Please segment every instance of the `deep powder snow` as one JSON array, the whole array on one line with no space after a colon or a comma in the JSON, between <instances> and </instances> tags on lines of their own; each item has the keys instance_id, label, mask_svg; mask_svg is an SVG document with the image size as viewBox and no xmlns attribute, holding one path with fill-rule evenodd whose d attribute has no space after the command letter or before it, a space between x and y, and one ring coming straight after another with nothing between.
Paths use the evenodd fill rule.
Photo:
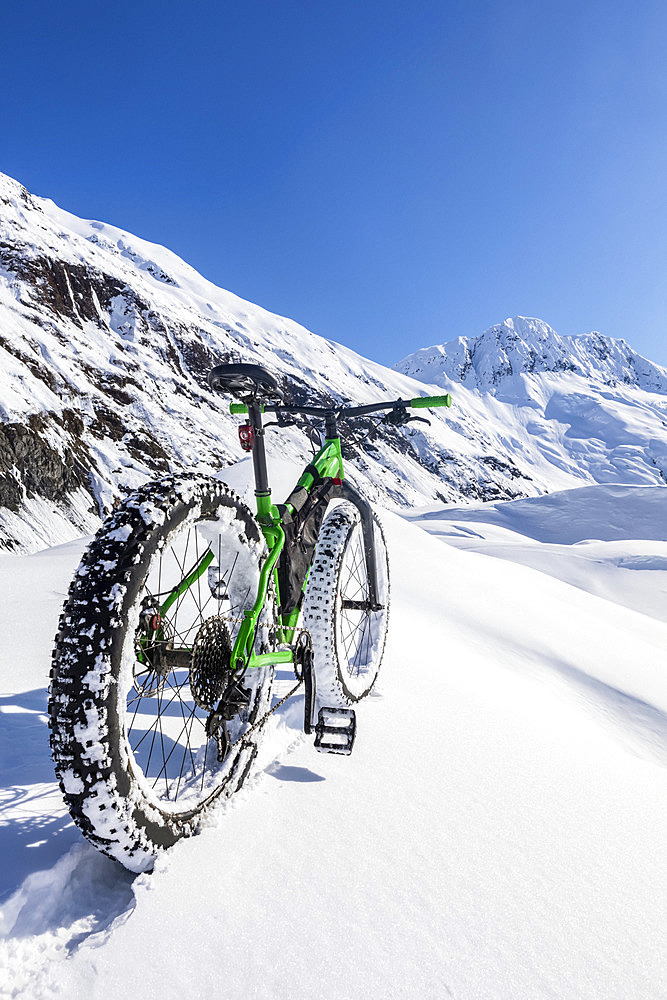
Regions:
<instances>
[{"instance_id":1,"label":"deep powder snow","mask_svg":"<svg viewBox=\"0 0 667 1000\"><path fill-rule=\"evenodd\" d=\"M521 548L559 545L561 565L578 561L567 518L582 500L605 543L616 546L605 564L612 574L640 541L645 558L661 559L659 499L637 488L620 499L603 486L584 498L575 490L546 499L563 514L499 504L463 519L457 511L426 511L425 527L437 526L439 535L469 527L486 551L471 551L392 514L383 515L391 558L392 610L388 647L377 691L360 707L358 743L350 759L318 755L299 732L300 703L296 699L270 722L256 780L212 815L204 832L165 854L153 874L134 877L84 843L65 814L50 769L44 711L48 654L59 606L81 547L74 543L34 555L0 557L0 578L9 600L0 638L3 796L1 948L6 995L26 998L83 996L113 1000L137 994L167 998L343 998L550 998L658 1000L665 988L661 949L664 927L666 814L664 809L667 690L665 679L666 622L619 599L622 581L598 596L560 573L528 566ZM633 571L647 591L652 580L664 588L667 570L652 562ZM632 532L602 516L615 503L636 515ZM40 607L33 627L25 628L25 610ZM290 681L279 673L278 692Z\"/></svg>"}]
</instances>

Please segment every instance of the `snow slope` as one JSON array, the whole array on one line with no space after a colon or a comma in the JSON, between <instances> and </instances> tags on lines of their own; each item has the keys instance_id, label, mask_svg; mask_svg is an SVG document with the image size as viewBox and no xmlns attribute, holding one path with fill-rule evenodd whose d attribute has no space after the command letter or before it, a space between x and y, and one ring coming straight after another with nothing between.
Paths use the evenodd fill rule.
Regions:
<instances>
[{"instance_id":1,"label":"snow slope","mask_svg":"<svg viewBox=\"0 0 667 1000\"><path fill-rule=\"evenodd\" d=\"M579 541L571 526L583 508L589 525L602 524L601 542L616 546L612 570L639 541L652 568L636 568L664 588L667 569L660 568L664 535L660 491L599 487L471 511L421 511L422 523L443 538L391 513L385 515L392 569L392 621L380 686L360 708L358 744L349 760L318 755L298 732L299 704L289 705L271 725L258 779L214 813L205 832L164 855L153 875L133 877L83 843L63 814L49 766L44 710L49 648L61 599L82 543L30 555L0 556L0 583L14 600L0 634L2 713L3 868L0 953L7 995L27 998L84 996L114 1000L138 994L164 998L390 998L659 1000L667 986L661 952L665 917L667 815L664 806L667 735L666 624L663 616L626 607L623 574L599 596L557 574L526 565L522 548L560 546L560 562L576 564ZM484 553L460 547L460 528L476 532ZM26 629L25 608L38 610Z\"/></svg>"},{"instance_id":2,"label":"snow slope","mask_svg":"<svg viewBox=\"0 0 667 1000\"><path fill-rule=\"evenodd\" d=\"M429 532L458 547L521 563L599 596L667 622L667 489L662 487L612 486L591 486L540 497L497 504L423 508L405 516Z\"/></svg>"}]
</instances>

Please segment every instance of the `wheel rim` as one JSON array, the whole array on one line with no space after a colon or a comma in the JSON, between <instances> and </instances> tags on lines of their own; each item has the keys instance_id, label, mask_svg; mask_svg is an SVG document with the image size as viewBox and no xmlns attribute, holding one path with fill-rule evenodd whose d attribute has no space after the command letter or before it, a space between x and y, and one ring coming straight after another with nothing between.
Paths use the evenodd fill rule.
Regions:
<instances>
[{"instance_id":1,"label":"wheel rim","mask_svg":"<svg viewBox=\"0 0 667 1000\"><path fill-rule=\"evenodd\" d=\"M176 529L152 560L142 588L130 614L124 651L120 700L122 727L134 771L145 792L163 811L178 812L196 809L215 794L234 765L235 753L230 753L223 762L218 762L218 743L206 735L206 723L213 705L203 707L196 702L190 684L190 659L196 636L207 622L218 616L227 623L233 643L244 610L252 604L258 575L257 559L247 544L239 543L238 530L223 529L214 522L201 521ZM218 583L214 593L209 586L210 568L205 570L174 602L154 629L145 630L141 615L146 606L158 609L209 552L213 552L212 572ZM253 688L250 706L227 724L232 743L241 738L248 727L260 679L256 670L243 682Z\"/></svg>"},{"instance_id":2,"label":"wheel rim","mask_svg":"<svg viewBox=\"0 0 667 1000\"><path fill-rule=\"evenodd\" d=\"M339 577L336 622L336 641L339 660L353 689L356 681L361 682L377 672L384 634L384 625L386 617L386 553L381 539L376 532L376 547L379 589L378 600L384 606L378 611L371 611L369 607L356 607L369 604L369 590L362 530L357 522L352 528L342 555Z\"/></svg>"}]
</instances>

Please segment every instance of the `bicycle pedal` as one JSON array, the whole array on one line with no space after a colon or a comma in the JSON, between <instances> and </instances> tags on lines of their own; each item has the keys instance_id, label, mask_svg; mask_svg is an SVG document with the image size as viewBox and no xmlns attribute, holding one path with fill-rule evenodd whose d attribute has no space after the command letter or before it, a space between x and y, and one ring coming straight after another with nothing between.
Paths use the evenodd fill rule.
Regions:
<instances>
[{"instance_id":1,"label":"bicycle pedal","mask_svg":"<svg viewBox=\"0 0 667 1000\"><path fill-rule=\"evenodd\" d=\"M314 746L319 752L340 754L347 755L351 754L356 734L356 713L352 709L333 707L321 707L318 714L318 720L314 728L315 736Z\"/></svg>"}]
</instances>

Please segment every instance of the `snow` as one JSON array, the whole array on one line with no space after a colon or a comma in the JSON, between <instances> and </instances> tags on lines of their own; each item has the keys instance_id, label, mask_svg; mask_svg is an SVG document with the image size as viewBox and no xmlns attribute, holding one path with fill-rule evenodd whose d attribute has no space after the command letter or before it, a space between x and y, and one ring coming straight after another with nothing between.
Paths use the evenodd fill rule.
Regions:
<instances>
[{"instance_id":1,"label":"snow","mask_svg":"<svg viewBox=\"0 0 667 1000\"><path fill-rule=\"evenodd\" d=\"M666 988L662 951L665 917L667 815L665 809L667 616L624 595L629 575L665 592L663 488L600 485L512 503L420 510L406 518L383 513L390 555L392 599L388 645L377 690L359 707L357 743L351 758L318 755L299 730L301 700L289 701L269 725L256 779L211 815L203 832L162 856L153 874L133 876L86 844L68 820L51 772L44 712L49 650L61 602L84 540L28 556L0 556L0 585L8 597L0 633L3 801L0 963L8 996L27 998L83 996L113 1000L135 995L170 998L395 998L659 1000ZM587 546L607 546L604 587L582 585L598 564ZM227 474L243 488L249 467L246 461ZM278 689L290 684L287 672L278 671Z\"/></svg>"},{"instance_id":2,"label":"snow","mask_svg":"<svg viewBox=\"0 0 667 1000\"><path fill-rule=\"evenodd\" d=\"M507 383L508 378L524 373L543 372L572 372L593 381L620 382L663 394L667 393L667 370L638 355L625 341L606 337L597 332L573 337L562 337L541 319L518 316L490 328L476 338L460 337L447 344L424 348L405 358L395 366L397 370L431 381L442 375L483 391L494 392Z\"/></svg>"},{"instance_id":3,"label":"snow","mask_svg":"<svg viewBox=\"0 0 667 1000\"><path fill-rule=\"evenodd\" d=\"M667 491L666 487L598 486L566 491L546 496L502 503L415 510L406 517L457 547L521 563L618 604L667 622Z\"/></svg>"},{"instance_id":4,"label":"snow","mask_svg":"<svg viewBox=\"0 0 667 1000\"><path fill-rule=\"evenodd\" d=\"M514 317L476 337L418 351L391 371L212 285L171 252L102 222L80 220L0 174L0 237L26 264L41 258L61 264L71 315L51 309L10 266L0 272L0 416L5 424L46 414L43 439L61 455L76 443L61 421L68 407L80 418L91 464L90 491L80 487L65 503L27 496L20 512L2 511L2 531L32 555L0 554L0 690L0 994L32 1000L62 996L193 998L392 998L656 1000L665 996L664 939L667 592L667 371L599 333L563 338L541 320ZM382 514L389 547L392 595L389 639L377 689L359 708L357 741L351 758L320 756L301 732L302 702L293 698L268 721L254 780L208 816L204 832L161 857L154 874L134 876L87 845L68 817L49 758L46 701L50 652L63 599L98 514L152 473L133 441L158 442L172 466L214 470L236 458L234 420L204 386L202 371L212 357L255 361L307 391L360 402L452 391L454 406L357 452L348 468ZM309 453L303 433L267 431L270 476L276 498L285 499ZM216 473L252 503L251 462L247 459ZM105 306L92 285L90 303L77 299L76 274L84 270L110 292ZM97 412L116 414L124 434L116 440ZM278 669L275 693L282 696L292 684L290 672ZM498 495L525 497L508 502L460 503ZM201 371L184 359L201 348ZM67 771L63 781L74 792L78 778Z\"/></svg>"},{"instance_id":5,"label":"snow","mask_svg":"<svg viewBox=\"0 0 667 1000\"><path fill-rule=\"evenodd\" d=\"M155 473L196 467L213 472L239 457L234 418L227 412L227 401L210 393L204 377L214 364L232 359L258 363L286 382L297 396L359 403L453 392L453 409L429 412L430 423L395 429L381 424L376 436L363 427L348 466L354 481L374 501L398 511L426 503L531 496L597 482L663 486L667 478L667 371L636 354L627 344L593 333L574 338L561 337L541 320L514 317L475 338L417 351L391 370L213 285L170 251L103 222L78 219L47 200L29 195L19 183L0 173L0 418L24 427L37 415L42 438L69 463L86 467L86 481L73 497L29 497L18 514L0 510L0 540L28 552L96 530L102 513ZM296 427L267 432L268 457L297 459L309 448L305 434ZM31 476L17 482L29 489Z\"/></svg>"}]
</instances>

